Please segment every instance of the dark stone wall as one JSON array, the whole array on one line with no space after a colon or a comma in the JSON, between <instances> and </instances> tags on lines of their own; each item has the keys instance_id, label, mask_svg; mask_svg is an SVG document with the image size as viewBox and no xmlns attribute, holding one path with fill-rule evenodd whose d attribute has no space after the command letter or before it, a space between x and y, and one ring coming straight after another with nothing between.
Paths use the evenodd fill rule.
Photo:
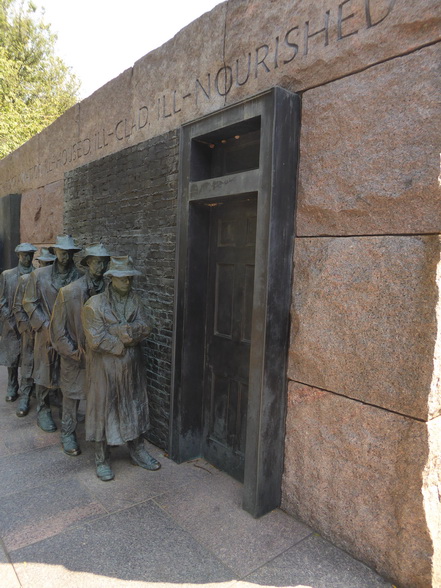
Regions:
<instances>
[{"instance_id":1,"label":"dark stone wall","mask_svg":"<svg viewBox=\"0 0 441 588\"><path fill-rule=\"evenodd\" d=\"M178 132L173 131L73 170L65 175L65 201L64 224L65 231L71 234L83 245L101 241L113 255L132 255L137 269L143 270L144 276L135 278L135 288L142 297L150 311L154 327L153 334L144 344L146 369L150 393L151 427L149 439L161 448L167 448L168 443L174 291L176 219L178 175Z\"/></svg>"}]
</instances>

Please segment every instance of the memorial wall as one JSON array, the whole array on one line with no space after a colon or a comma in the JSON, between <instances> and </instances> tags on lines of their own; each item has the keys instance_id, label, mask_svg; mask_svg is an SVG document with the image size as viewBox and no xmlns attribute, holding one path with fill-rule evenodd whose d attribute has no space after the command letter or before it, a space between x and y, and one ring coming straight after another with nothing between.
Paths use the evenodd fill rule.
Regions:
<instances>
[{"instance_id":1,"label":"memorial wall","mask_svg":"<svg viewBox=\"0 0 441 588\"><path fill-rule=\"evenodd\" d=\"M0 162L0 196L21 195L20 239L37 245L51 243L62 231L72 233L82 246L100 239L113 254L130 255L147 270L137 285L148 303L155 328L144 352L151 397L152 441L167 450L173 421L172 392L175 368L177 235L182 221L179 174L184 164L181 127L246 102L277 86L301 97L297 185L286 193L287 202L296 198L291 310L285 321L291 332L286 370L271 384L287 410L280 506L402 588L421 588L441 586L441 301L441 193L440 184L441 6L438 0L230 0L217 6L63 115L57 121Z\"/></svg>"}]
</instances>

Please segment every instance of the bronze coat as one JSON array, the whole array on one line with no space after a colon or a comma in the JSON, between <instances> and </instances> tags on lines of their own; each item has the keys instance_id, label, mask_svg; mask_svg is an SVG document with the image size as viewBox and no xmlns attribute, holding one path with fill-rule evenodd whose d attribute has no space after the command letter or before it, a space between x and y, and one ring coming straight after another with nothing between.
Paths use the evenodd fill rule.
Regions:
<instances>
[{"instance_id":1,"label":"bronze coat","mask_svg":"<svg viewBox=\"0 0 441 588\"><path fill-rule=\"evenodd\" d=\"M85 388L86 380L85 371L86 367L85 354L85 337L81 319L81 312L83 304L93 295L100 293L104 288L104 280L100 291L95 291L94 286L88 274L86 274L77 280L59 290L53 309L50 327L50 335L53 346L60 356L60 388L65 396L72 399L85 399Z\"/></svg>"},{"instance_id":2,"label":"bronze coat","mask_svg":"<svg viewBox=\"0 0 441 588\"><path fill-rule=\"evenodd\" d=\"M20 357L21 339L20 334L17 328L15 317L13 313L13 307L14 299L19 277L27 272L19 265L13 269L5 270L0 277L0 300L1 334L2 338L0 346L0 364L9 367L16 367L19 365Z\"/></svg>"},{"instance_id":3,"label":"bronze coat","mask_svg":"<svg viewBox=\"0 0 441 588\"><path fill-rule=\"evenodd\" d=\"M115 300L116 295L110 286L106 292L90 298L85 304L82 311L82 320L86 338L87 376L86 439L93 441L106 441L110 445L119 445L137 438L149 429L149 413L145 370L140 342L147 337L151 330L146 318L145 313L139 298L133 291L127 296L124 317L120 315ZM131 326L134 342L133 346L124 346L118 335L125 324Z\"/></svg>"},{"instance_id":4,"label":"bronze coat","mask_svg":"<svg viewBox=\"0 0 441 588\"><path fill-rule=\"evenodd\" d=\"M33 330L30 323L29 318L22 305L22 301L26 285L30 277L30 274L23 274L19 279L14 299L13 310L16 322L17 328L21 336L21 359L20 364L22 377L31 378L33 371L34 334Z\"/></svg>"},{"instance_id":5,"label":"bronze coat","mask_svg":"<svg viewBox=\"0 0 441 588\"><path fill-rule=\"evenodd\" d=\"M49 331L50 319L52 311L59 288L57 284L58 265L56 261L54 264L35 270L28 281L23 298L23 306L30 319L31 325L35 332L34 361L34 369L33 376L35 383L48 388L57 388L59 384L59 357L50 340ZM79 278L83 274L73 265L66 279L66 285Z\"/></svg>"}]
</instances>

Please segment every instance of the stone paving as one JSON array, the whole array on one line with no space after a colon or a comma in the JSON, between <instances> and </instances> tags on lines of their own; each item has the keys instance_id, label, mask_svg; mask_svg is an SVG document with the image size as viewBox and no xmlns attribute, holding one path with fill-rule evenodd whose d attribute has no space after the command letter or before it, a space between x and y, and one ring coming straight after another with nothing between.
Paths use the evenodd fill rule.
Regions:
<instances>
[{"instance_id":1,"label":"stone paving","mask_svg":"<svg viewBox=\"0 0 441 588\"><path fill-rule=\"evenodd\" d=\"M306 588L383 588L392 586L370 569L323 539L310 528L278 509L257 520L241 509L241 485L200 459L179 465L168 459L164 452L152 446L150 450L163 464L158 472L149 472L130 464L126 447L113 448L111 457L116 480L104 483L95 476L92 444L82 441L82 455L75 458L66 456L61 450L59 433L44 433L36 426L35 399L29 416L20 419L15 416L16 404L5 403L6 368L0 367L0 588L131 588L192 586L226 588L232 586L244 588L268 586ZM79 425L79 440L83 439L83 425ZM53 413L59 426L58 409Z\"/></svg>"}]
</instances>

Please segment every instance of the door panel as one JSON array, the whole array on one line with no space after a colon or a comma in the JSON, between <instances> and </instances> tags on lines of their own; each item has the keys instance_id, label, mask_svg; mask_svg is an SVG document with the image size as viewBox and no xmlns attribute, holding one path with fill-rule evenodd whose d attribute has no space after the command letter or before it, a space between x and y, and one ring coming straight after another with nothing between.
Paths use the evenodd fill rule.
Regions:
<instances>
[{"instance_id":1,"label":"door panel","mask_svg":"<svg viewBox=\"0 0 441 588\"><path fill-rule=\"evenodd\" d=\"M256 199L244 202L220 203L210 209L210 236L207 298L204 394L204 429L203 454L207 460L238 479L243 479L248 391L248 381L253 295L256 222Z\"/></svg>"}]
</instances>

